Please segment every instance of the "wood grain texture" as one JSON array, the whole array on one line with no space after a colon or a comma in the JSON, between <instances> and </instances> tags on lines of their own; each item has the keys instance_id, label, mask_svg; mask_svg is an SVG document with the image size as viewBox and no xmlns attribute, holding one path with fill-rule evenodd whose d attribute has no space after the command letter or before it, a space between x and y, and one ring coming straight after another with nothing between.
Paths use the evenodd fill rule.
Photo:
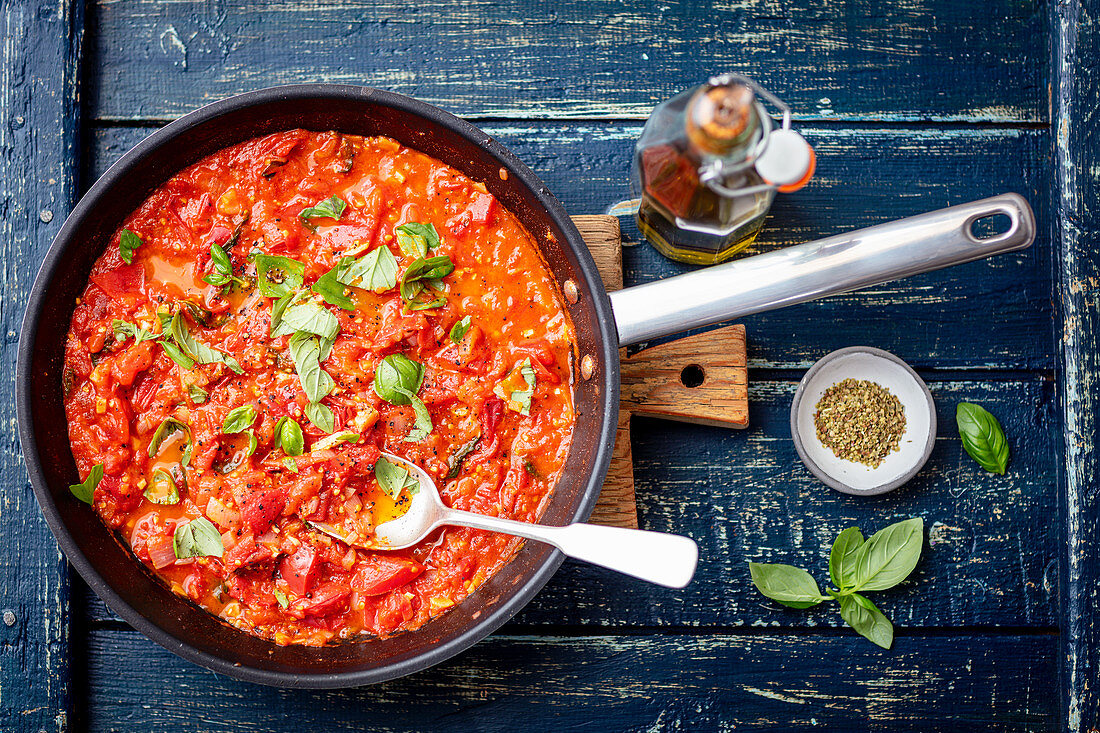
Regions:
<instances>
[{"instance_id":1,"label":"wood grain texture","mask_svg":"<svg viewBox=\"0 0 1100 733\"><path fill-rule=\"evenodd\" d=\"M48 4L10 0L0 5L0 189L0 316L4 335L0 373L0 416L5 427L0 459L0 655L0 730L67 731L71 700L69 571L37 507L17 442L14 398L17 339L23 307L42 256L74 202L78 121L77 82L82 34L83 3L62 1Z\"/></svg>"},{"instance_id":2,"label":"wood grain texture","mask_svg":"<svg viewBox=\"0 0 1100 733\"><path fill-rule=\"evenodd\" d=\"M461 115L491 117L646 117L654 104L723 70L748 73L789 102L802 118L850 120L955 120L1009 123L1046 121L1048 112L1043 5L1033 0L962 3L948 0L896 3L856 0L793 3L768 0L698 3L688 0L563 0L557 3L423 2L384 1L213 3L195 0L166 3L150 0L100 0L89 7L95 33L88 60L107 83L89 89L89 111L98 119L163 121L220 98L268 85L322 81L370 85L416 96Z\"/></svg>"},{"instance_id":3,"label":"wood grain texture","mask_svg":"<svg viewBox=\"0 0 1100 733\"><path fill-rule=\"evenodd\" d=\"M825 637L723 636L708 638L680 635L646 637L493 636L458 658L410 677L369 687L335 691L270 690L216 675L179 659L129 630L103 629L90 634L86 674L89 731L176 730L197 733L257 733L278 730L361 731L410 731L511 733L518 730L621 731L734 730L937 731L1054 731L1057 702L1048 690L1055 671L1055 635L1002 635L942 637L899 637L888 653L849 633ZM118 673L143 660L136 676Z\"/></svg>"},{"instance_id":4,"label":"wood grain texture","mask_svg":"<svg viewBox=\"0 0 1100 733\"><path fill-rule=\"evenodd\" d=\"M680 592L642 583L568 559L547 586L513 621L512 630L566 627L625 634L654 629L705 631L766 629L816 629L845 626L832 603L809 611L788 610L761 597L750 584L747 561L785 562L809 569L822 583L827 576L827 553L836 535L847 526L860 526L866 534L907 516L923 516L929 538L914 576L899 588L872 596L898 628L1004 627L1043 630L1056 626L1058 527L1055 517L1058 435L1054 384L1038 376L1022 380L930 381L941 429L928 465L908 486L881 497L846 497L823 486L799 461L790 438L789 411L796 381L750 381L751 429L739 431L636 417L632 428L634 473L640 526L644 529L688 534L700 545L700 562L694 581ZM953 425L955 405L965 399L990 409L1009 430L1013 457L1006 476L989 476L963 452ZM91 624L116 620L99 601L88 597L85 603Z\"/></svg>"},{"instance_id":5,"label":"wood grain texture","mask_svg":"<svg viewBox=\"0 0 1100 733\"><path fill-rule=\"evenodd\" d=\"M618 417L615 443L605 481L596 505L589 519L590 523L636 529L638 525L632 462L630 423L630 413L620 410ZM572 218L589 248L605 286L610 290L617 290L623 287L622 268L622 250L619 222L616 218L599 215L579 215ZM625 350L620 350L621 357L625 357Z\"/></svg>"},{"instance_id":6,"label":"wood grain texture","mask_svg":"<svg viewBox=\"0 0 1100 733\"><path fill-rule=\"evenodd\" d=\"M1034 205L1041 230L1037 242L1028 250L743 319L751 337L750 368L806 368L826 353L840 347L865 344L890 350L917 368L953 369L1053 369L1049 186L1050 136L1046 130L883 128L844 129L813 127L803 130L819 153L816 178L799 193L778 197L755 252L813 239L1007 191L1022 192ZM485 123L485 128L531 166L572 213L597 213L628 195L630 156L641 127L632 123ZM624 266L627 285L677 274L691 269L665 259L642 242L631 221L624 221ZM112 127L94 130L86 161L89 182L150 131Z\"/></svg>"},{"instance_id":7,"label":"wood grain texture","mask_svg":"<svg viewBox=\"0 0 1100 733\"><path fill-rule=\"evenodd\" d=\"M748 427L748 383L745 326L732 325L644 349L623 360L621 373L623 409L629 410L632 415L655 417L718 427L743 428ZM684 382L686 370L697 370L702 383L689 385Z\"/></svg>"},{"instance_id":8,"label":"wood grain texture","mask_svg":"<svg viewBox=\"0 0 1100 733\"><path fill-rule=\"evenodd\" d=\"M1100 222L1100 178L1095 164L1100 150L1100 81L1095 73L1100 62L1100 6L1097 2L1061 2L1051 17L1056 39L1053 46L1056 180L1054 189L1060 247L1056 273L1060 312L1057 328L1061 341L1061 401L1064 411L1064 464L1061 504L1065 536L1063 571L1064 594L1061 609L1063 628L1063 721L1066 731L1100 730L1100 542L1096 531L1100 516L1100 456L1096 441L1100 430L1100 405L1097 395L1100 360L1097 337L1100 332L1100 302L1096 299L1100 278L1100 257L1096 245Z\"/></svg>"}]
</instances>

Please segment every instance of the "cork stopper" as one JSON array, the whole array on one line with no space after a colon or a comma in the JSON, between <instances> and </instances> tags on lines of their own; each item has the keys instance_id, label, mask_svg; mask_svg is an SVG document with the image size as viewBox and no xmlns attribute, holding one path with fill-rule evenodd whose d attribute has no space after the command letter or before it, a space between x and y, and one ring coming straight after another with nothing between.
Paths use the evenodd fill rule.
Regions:
<instances>
[{"instance_id":1,"label":"cork stopper","mask_svg":"<svg viewBox=\"0 0 1100 733\"><path fill-rule=\"evenodd\" d=\"M742 84L735 83L727 85L708 87L699 90L689 102L687 109L687 134L693 145L711 154L723 155L745 140L746 134L756 126L755 95L751 88Z\"/></svg>"}]
</instances>

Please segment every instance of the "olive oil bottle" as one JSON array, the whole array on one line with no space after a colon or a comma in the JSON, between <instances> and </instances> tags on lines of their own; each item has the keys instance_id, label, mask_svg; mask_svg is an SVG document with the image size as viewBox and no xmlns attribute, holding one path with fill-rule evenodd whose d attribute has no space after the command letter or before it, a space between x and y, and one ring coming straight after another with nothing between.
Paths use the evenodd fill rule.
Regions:
<instances>
[{"instance_id":1,"label":"olive oil bottle","mask_svg":"<svg viewBox=\"0 0 1100 733\"><path fill-rule=\"evenodd\" d=\"M814 170L814 152L791 126L789 108L745 77L725 74L658 105L646 124L635 150L633 184L638 197L637 225L654 247L672 259L695 264L713 264L724 261L755 240L777 191L797 190L808 181ZM757 97L758 93L783 111L783 127L777 130Z\"/></svg>"}]
</instances>

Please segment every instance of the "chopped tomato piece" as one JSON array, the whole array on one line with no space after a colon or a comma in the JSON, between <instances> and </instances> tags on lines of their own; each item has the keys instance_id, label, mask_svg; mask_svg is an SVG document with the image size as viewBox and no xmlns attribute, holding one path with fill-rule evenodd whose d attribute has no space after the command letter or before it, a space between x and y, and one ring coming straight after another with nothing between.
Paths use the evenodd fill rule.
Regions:
<instances>
[{"instance_id":1,"label":"chopped tomato piece","mask_svg":"<svg viewBox=\"0 0 1100 733\"><path fill-rule=\"evenodd\" d=\"M467 208L471 216L473 222L485 224L489 223L495 207L496 201L494 197L487 193L477 192Z\"/></svg>"},{"instance_id":2,"label":"chopped tomato piece","mask_svg":"<svg viewBox=\"0 0 1100 733\"><path fill-rule=\"evenodd\" d=\"M317 555L311 547L303 545L294 554L284 557L279 564L279 570L281 577L285 580L292 591L299 595L304 595L308 592L316 577L318 569Z\"/></svg>"},{"instance_id":3,"label":"chopped tomato piece","mask_svg":"<svg viewBox=\"0 0 1100 733\"><path fill-rule=\"evenodd\" d=\"M110 298L119 298L131 296L138 296L144 293L145 273L143 264L134 263L129 265L123 265L107 271L92 275L90 279L106 293Z\"/></svg>"},{"instance_id":4,"label":"chopped tomato piece","mask_svg":"<svg viewBox=\"0 0 1100 733\"><path fill-rule=\"evenodd\" d=\"M360 565L354 581L354 587L363 594L369 596L387 593L412 581L424 571L424 566L414 561L401 558L393 558L382 555L373 555Z\"/></svg>"},{"instance_id":5,"label":"chopped tomato piece","mask_svg":"<svg viewBox=\"0 0 1100 733\"><path fill-rule=\"evenodd\" d=\"M242 518L245 525L250 528L255 535L259 535L267 531L276 518L281 514L286 504L286 497L282 490L278 489L255 491L249 494L242 508Z\"/></svg>"}]
</instances>

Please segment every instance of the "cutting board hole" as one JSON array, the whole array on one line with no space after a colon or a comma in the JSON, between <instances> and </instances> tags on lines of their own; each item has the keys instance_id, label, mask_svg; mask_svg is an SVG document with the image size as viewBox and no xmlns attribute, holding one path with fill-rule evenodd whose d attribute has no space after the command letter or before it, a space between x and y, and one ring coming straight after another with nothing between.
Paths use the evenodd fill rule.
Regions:
<instances>
[{"instance_id":1,"label":"cutting board hole","mask_svg":"<svg viewBox=\"0 0 1100 733\"><path fill-rule=\"evenodd\" d=\"M681 372L680 379L684 387L693 388L700 386L705 381L705 372L701 366L696 364L685 366Z\"/></svg>"},{"instance_id":2,"label":"cutting board hole","mask_svg":"<svg viewBox=\"0 0 1100 733\"><path fill-rule=\"evenodd\" d=\"M1007 214L998 213L976 219L972 222L970 227L972 235L979 240L995 237L1006 233L1011 228L1012 220Z\"/></svg>"}]
</instances>

